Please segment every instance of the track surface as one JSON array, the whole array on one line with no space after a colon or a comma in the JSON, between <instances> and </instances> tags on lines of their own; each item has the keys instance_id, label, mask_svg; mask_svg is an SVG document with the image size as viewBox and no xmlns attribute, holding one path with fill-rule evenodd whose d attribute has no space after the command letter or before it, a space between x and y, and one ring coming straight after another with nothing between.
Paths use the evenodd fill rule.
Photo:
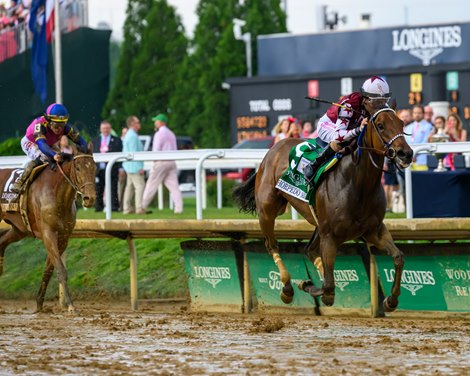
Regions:
<instances>
[{"instance_id":1,"label":"track surface","mask_svg":"<svg viewBox=\"0 0 470 376\"><path fill-rule=\"evenodd\" d=\"M378 319L333 317L188 313L184 305L142 305L139 313L132 312L125 303L104 303L77 302L80 314L71 315L56 308L55 302L47 302L45 313L33 314L34 302L0 301L0 375L98 374L129 375L362 375L425 375L434 374L459 375L470 374L470 318L437 319L414 319L393 317Z\"/></svg>"}]
</instances>

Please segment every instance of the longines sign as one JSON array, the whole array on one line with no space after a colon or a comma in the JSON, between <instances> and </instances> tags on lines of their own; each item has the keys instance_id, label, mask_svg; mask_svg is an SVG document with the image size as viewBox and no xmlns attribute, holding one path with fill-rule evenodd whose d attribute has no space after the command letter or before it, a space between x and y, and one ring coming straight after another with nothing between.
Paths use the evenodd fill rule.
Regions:
<instances>
[{"instance_id":1,"label":"longines sign","mask_svg":"<svg viewBox=\"0 0 470 376\"><path fill-rule=\"evenodd\" d=\"M443 52L445 48L450 48L461 47L462 41L461 26L455 25L453 26L429 27L392 30L393 47L393 51L407 51L412 55L422 60L423 65L429 65L432 59Z\"/></svg>"},{"instance_id":2,"label":"longines sign","mask_svg":"<svg viewBox=\"0 0 470 376\"><path fill-rule=\"evenodd\" d=\"M470 23L460 23L418 26L393 27L329 33L322 33L306 35L290 35L286 34L270 36L258 36L258 76L265 76L341 72L354 70L395 68L399 67L414 66L420 63L424 65L441 64L470 63ZM328 56L336 56L333 60ZM289 55L289 59L284 58Z\"/></svg>"}]
</instances>

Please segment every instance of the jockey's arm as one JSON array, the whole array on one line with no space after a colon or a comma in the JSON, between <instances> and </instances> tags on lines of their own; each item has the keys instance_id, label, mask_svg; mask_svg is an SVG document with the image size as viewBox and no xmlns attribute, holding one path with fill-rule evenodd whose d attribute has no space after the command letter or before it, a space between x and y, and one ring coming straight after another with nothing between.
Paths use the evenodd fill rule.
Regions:
<instances>
[{"instance_id":1,"label":"jockey's arm","mask_svg":"<svg viewBox=\"0 0 470 376\"><path fill-rule=\"evenodd\" d=\"M48 145L47 145L45 137L38 137L40 138L36 138L35 141L37 145L41 152L51 159L54 159L54 157L57 153L53 151L51 147Z\"/></svg>"},{"instance_id":2,"label":"jockey's arm","mask_svg":"<svg viewBox=\"0 0 470 376\"><path fill-rule=\"evenodd\" d=\"M52 150L52 148L47 144L46 137L46 131L45 127L43 123L38 122L35 126L34 131L34 140L38 147L41 152L48 157L48 158L53 159L56 154L56 152Z\"/></svg>"},{"instance_id":3,"label":"jockey's arm","mask_svg":"<svg viewBox=\"0 0 470 376\"><path fill-rule=\"evenodd\" d=\"M65 125L64 133L67 137L77 145L82 152L86 152L87 150L87 144L83 137L80 135L78 131L68 124Z\"/></svg>"}]
</instances>

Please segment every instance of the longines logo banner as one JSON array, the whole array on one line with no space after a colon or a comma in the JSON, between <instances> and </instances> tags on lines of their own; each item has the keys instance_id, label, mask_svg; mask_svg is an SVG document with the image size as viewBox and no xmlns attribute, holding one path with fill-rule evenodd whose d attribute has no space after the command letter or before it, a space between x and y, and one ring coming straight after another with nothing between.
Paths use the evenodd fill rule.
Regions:
<instances>
[{"instance_id":1,"label":"longines logo banner","mask_svg":"<svg viewBox=\"0 0 470 376\"><path fill-rule=\"evenodd\" d=\"M429 27L402 29L392 31L393 45L393 51L405 51L421 60L423 65L430 65L433 58L442 53L447 48L453 48L460 47L462 43L461 27L457 24L452 26Z\"/></svg>"},{"instance_id":2,"label":"longines logo banner","mask_svg":"<svg viewBox=\"0 0 470 376\"><path fill-rule=\"evenodd\" d=\"M408 66L457 63L470 63L470 23L453 23L432 25L380 28L374 29L303 35L278 34L258 37L258 76L270 76L338 72L354 70L394 68ZM284 58L289 55L289 59Z\"/></svg>"}]
</instances>

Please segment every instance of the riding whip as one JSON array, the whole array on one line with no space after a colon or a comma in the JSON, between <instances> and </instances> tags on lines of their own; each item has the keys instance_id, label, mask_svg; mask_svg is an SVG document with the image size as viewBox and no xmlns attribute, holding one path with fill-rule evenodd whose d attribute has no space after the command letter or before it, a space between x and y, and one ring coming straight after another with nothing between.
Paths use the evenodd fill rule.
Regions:
<instances>
[{"instance_id":1,"label":"riding whip","mask_svg":"<svg viewBox=\"0 0 470 376\"><path fill-rule=\"evenodd\" d=\"M328 104L336 106L342 108L350 110L359 114L363 114L362 113L352 108L335 102L329 101L315 97L306 96L303 98L310 100Z\"/></svg>"}]
</instances>

